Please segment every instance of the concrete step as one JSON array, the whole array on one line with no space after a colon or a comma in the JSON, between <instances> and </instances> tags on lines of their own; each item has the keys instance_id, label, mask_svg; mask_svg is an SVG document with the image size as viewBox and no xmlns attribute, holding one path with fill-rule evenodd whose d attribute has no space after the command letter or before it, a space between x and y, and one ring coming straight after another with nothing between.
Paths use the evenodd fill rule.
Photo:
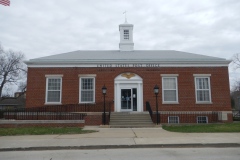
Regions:
<instances>
[{"instance_id":1,"label":"concrete step","mask_svg":"<svg viewBox=\"0 0 240 160\"><path fill-rule=\"evenodd\" d=\"M121 126L125 126L123 125L130 126L141 126L139 127L144 126L151 126L154 124L152 123L144 123L138 124L140 123L136 124L138 123L127 123L129 124L123 123L119 123L111 124L111 123L108 125L113 126L120 125Z\"/></svg>"},{"instance_id":2,"label":"concrete step","mask_svg":"<svg viewBox=\"0 0 240 160\"><path fill-rule=\"evenodd\" d=\"M150 119L110 119L111 122L116 122L120 121L125 122L130 122L128 121L132 122L130 121L143 122L152 122L152 120Z\"/></svg>"},{"instance_id":3,"label":"concrete step","mask_svg":"<svg viewBox=\"0 0 240 160\"><path fill-rule=\"evenodd\" d=\"M134 119L144 119L142 118L146 119L151 117L149 116L144 116L146 115L142 116L111 116L112 119L127 119L125 118Z\"/></svg>"},{"instance_id":4,"label":"concrete step","mask_svg":"<svg viewBox=\"0 0 240 160\"><path fill-rule=\"evenodd\" d=\"M110 121L110 123L126 123L124 124L135 123L133 124L137 123L136 124L148 123L149 124L153 122L151 121Z\"/></svg>"},{"instance_id":5,"label":"concrete step","mask_svg":"<svg viewBox=\"0 0 240 160\"><path fill-rule=\"evenodd\" d=\"M114 128L131 128L138 127L136 128L150 127L154 127L155 125L152 121L150 115L145 113L134 113L118 112L114 112L111 114L110 121L110 127Z\"/></svg>"},{"instance_id":6,"label":"concrete step","mask_svg":"<svg viewBox=\"0 0 240 160\"><path fill-rule=\"evenodd\" d=\"M146 121L128 121L123 120L119 121L110 121L110 123L120 123L118 122L125 123L140 123L138 124L145 123L151 123L153 122L148 120Z\"/></svg>"},{"instance_id":7,"label":"concrete step","mask_svg":"<svg viewBox=\"0 0 240 160\"><path fill-rule=\"evenodd\" d=\"M149 125L128 125L124 124L126 125L110 125L110 128L149 128L156 127L156 125L155 124Z\"/></svg>"},{"instance_id":8,"label":"concrete step","mask_svg":"<svg viewBox=\"0 0 240 160\"><path fill-rule=\"evenodd\" d=\"M127 118L115 118L111 117L111 121L116 120L123 120L127 121L130 120L141 120L139 121L147 120L151 121L151 118L148 117L144 118L143 117L137 118L125 117Z\"/></svg>"}]
</instances>

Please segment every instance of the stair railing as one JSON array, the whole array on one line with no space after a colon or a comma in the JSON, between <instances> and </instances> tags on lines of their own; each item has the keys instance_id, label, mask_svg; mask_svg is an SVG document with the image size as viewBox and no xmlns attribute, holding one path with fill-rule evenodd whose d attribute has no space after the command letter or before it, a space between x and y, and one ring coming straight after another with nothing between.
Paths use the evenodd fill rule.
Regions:
<instances>
[{"instance_id":1,"label":"stair railing","mask_svg":"<svg viewBox=\"0 0 240 160\"><path fill-rule=\"evenodd\" d=\"M146 103L146 110L150 112L149 113L151 117L152 120L152 115L153 113L149 102L147 100Z\"/></svg>"}]
</instances>

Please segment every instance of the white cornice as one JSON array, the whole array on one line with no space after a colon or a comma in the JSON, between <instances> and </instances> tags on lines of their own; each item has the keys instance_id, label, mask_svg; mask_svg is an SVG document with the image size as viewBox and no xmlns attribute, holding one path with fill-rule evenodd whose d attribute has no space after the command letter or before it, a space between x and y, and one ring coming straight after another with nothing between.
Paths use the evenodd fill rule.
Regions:
<instances>
[{"instance_id":1,"label":"white cornice","mask_svg":"<svg viewBox=\"0 0 240 160\"><path fill-rule=\"evenodd\" d=\"M128 68L132 67L137 68L149 68L170 67L220 67L225 66L223 67L228 67L228 65L231 61L226 60L222 61L143 61L133 61L128 61L122 60L124 61L90 61L86 62L68 61L31 61L25 62L28 66L29 67L39 67L37 68L44 67L88 67L109 68Z\"/></svg>"},{"instance_id":2,"label":"white cornice","mask_svg":"<svg viewBox=\"0 0 240 160\"><path fill-rule=\"evenodd\" d=\"M132 67L134 66L128 67L98 67L97 65L91 64L75 65L68 64L70 65L65 64L61 65L55 64L51 65L47 64L31 64L33 65L28 65L29 68L70 68L74 67L85 68L95 68L93 67L98 68L153 68L170 67L228 67L228 65L226 64L173 64L175 65L169 64L164 64L160 65L157 67Z\"/></svg>"}]
</instances>

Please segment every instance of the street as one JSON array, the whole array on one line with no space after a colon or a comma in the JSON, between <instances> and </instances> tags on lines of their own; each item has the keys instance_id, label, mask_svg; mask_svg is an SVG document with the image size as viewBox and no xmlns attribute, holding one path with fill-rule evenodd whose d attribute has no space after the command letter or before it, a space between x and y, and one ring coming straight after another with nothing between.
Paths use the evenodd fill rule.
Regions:
<instances>
[{"instance_id":1,"label":"street","mask_svg":"<svg viewBox=\"0 0 240 160\"><path fill-rule=\"evenodd\" d=\"M82 159L87 160L135 160L133 159L140 160L160 159L169 160L177 160L175 159L184 160L240 160L240 155L239 148L156 148L136 149L113 149L91 150L57 150L35 151L16 151L0 152L0 159L3 160L78 160Z\"/></svg>"}]
</instances>

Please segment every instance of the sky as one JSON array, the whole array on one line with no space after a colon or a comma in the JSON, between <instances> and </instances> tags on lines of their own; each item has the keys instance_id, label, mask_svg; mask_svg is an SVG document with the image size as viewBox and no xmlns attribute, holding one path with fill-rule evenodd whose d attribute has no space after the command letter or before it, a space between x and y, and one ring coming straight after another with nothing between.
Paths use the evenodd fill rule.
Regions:
<instances>
[{"instance_id":1,"label":"sky","mask_svg":"<svg viewBox=\"0 0 240 160\"><path fill-rule=\"evenodd\" d=\"M125 0L118 1L110 0L29 0L11 0L11 7L0 5L0 42L4 49L10 49L23 52L26 56L26 60L62 53L79 50L118 50L119 41L120 41L118 25L124 23L125 19L124 11L127 11L127 21L134 25L133 37L134 41L134 49L139 50L175 50L229 59L235 54L240 52L240 0L202 0L200 1L192 0ZM234 69L234 66L230 65L229 72L231 85L240 78L240 72Z\"/></svg>"}]
</instances>

